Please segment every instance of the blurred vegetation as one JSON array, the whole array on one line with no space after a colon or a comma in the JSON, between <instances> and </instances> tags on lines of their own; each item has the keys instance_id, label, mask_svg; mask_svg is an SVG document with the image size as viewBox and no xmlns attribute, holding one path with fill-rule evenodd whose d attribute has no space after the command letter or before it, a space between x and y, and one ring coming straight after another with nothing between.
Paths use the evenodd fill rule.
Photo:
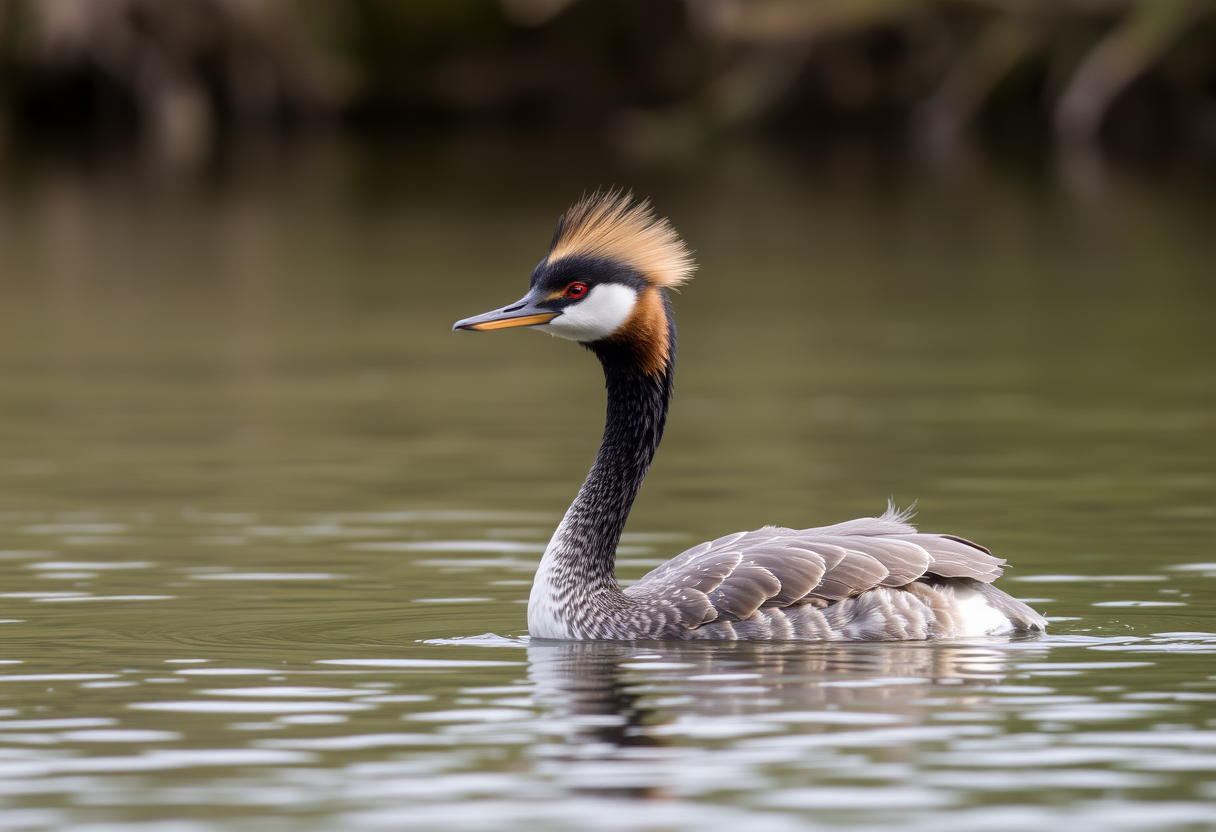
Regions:
<instances>
[{"instance_id":1,"label":"blurred vegetation","mask_svg":"<svg viewBox=\"0 0 1216 832\"><path fill-rule=\"evenodd\" d=\"M13 130L137 134L175 152L190 153L228 131L340 124L386 124L413 129L451 126L553 128L588 134L623 149L679 149L736 131L815 131L857 126L875 130L908 130L943 142L975 129L996 135L1049 136L1070 144L1146 139L1216 144L1216 0L0 0L0 126Z\"/></svg>"}]
</instances>

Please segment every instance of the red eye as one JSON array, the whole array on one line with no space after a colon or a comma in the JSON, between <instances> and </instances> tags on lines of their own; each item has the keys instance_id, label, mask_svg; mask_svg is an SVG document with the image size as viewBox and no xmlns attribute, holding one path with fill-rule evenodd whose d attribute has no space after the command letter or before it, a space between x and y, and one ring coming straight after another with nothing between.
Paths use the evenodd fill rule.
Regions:
<instances>
[{"instance_id":1,"label":"red eye","mask_svg":"<svg viewBox=\"0 0 1216 832\"><path fill-rule=\"evenodd\" d=\"M580 282L576 282L569 285L566 289L564 293L566 297L574 299L582 298L588 291L586 284Z\"/></svg>"}]
</instances>

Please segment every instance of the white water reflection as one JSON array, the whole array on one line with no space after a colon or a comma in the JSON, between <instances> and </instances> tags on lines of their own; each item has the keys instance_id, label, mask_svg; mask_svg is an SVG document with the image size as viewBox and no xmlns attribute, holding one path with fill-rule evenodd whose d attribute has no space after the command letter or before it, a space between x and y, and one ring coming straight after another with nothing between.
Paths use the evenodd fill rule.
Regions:
<instances>
[{"instance_id":1,"label":"white water reflection","mask_svg":"<svg viewBox=\"0 0 1216 832\"><path fill-rule=\"evenodd\" d=\"M198 574L189 576L194 580L235 581L321 581L337 579L345 576L334 573L304 573L272 572L230 573L220 573Z\"/></svg>"},{"instance_id":2,"label":"white water reflection","mask_svg":"<svg viewBox=\"0 0 1216 832\"><path fill-rule=\"evenodd\" d=\"M144 569L154 566L153 562L139 561L126 562L120 561L76 561L70 562L48 561L42 561L30 564L28 568L38 570L93 570Z\"/></svg>"},{"instance_id":3,"label":"white water reflection","mask_svg":"<svg viewBox=\"0 0 1216 832\"><path fill-rule=\"evenodd\" d=\"M364 703L312 701L307 702L287 701L191 701L141 702L130 703L127 707L138 710L179 712L186 713L237 714L278 714L335 712L367 710L374 706Z\"/></svg>"}]
</instances>

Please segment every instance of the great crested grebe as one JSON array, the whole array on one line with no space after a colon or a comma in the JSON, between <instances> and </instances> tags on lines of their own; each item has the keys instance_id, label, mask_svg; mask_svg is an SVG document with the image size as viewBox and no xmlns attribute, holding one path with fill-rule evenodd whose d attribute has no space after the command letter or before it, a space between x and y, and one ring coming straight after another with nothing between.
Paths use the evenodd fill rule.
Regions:
<instances>
[{"instance_id":1,"label":"great crested grebe","mask_svg":"<svg viewBox=\"0 0 1216 832\"><path fill-rule=\"evenodd\" d=\"M615 554L626 520L661 438L671 397L677 338L667 289L687 282L695 268L691 254L671 225L629 194L613 191L586 196L560 218L547 255L533 271L529 293L512 305L455 323L454 329L489 330L527 326L581 343L599 357L607 383L607 413L604 434L594 465L543 554L529 598L527 620L532 637L559 639L885 640L969 637L1045 629L1046 621L1032 609L991 585L1005 563L977 544L949 535L919 533L891 505L882 516L804 530L770 527L730 535L698 545L651 571L634 585L621 589L615 577Z\"/></svg>"}]
</instances>

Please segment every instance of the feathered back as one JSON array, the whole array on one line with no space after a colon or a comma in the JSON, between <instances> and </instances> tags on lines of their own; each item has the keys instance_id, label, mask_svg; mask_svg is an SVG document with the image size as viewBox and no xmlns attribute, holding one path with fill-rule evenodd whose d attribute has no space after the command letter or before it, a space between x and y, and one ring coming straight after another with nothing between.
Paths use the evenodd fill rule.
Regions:
<instances>
[{"instance_id":1,"label":"feathered back","mask_svg":"<svg viewBox=\"0 0 1216 832\"><path fill-rule=\"evenodd\" d=\"M566 257L578 256L615 260L634 269L654 285L669 288L679 286L690 279L696 266L691 253L667 219L656 217L648 200L636 201L630 192L611 190L606 192L597 191L581 199L559 219L547 259L550 263Z\"/></svg>"}]
</instances>

